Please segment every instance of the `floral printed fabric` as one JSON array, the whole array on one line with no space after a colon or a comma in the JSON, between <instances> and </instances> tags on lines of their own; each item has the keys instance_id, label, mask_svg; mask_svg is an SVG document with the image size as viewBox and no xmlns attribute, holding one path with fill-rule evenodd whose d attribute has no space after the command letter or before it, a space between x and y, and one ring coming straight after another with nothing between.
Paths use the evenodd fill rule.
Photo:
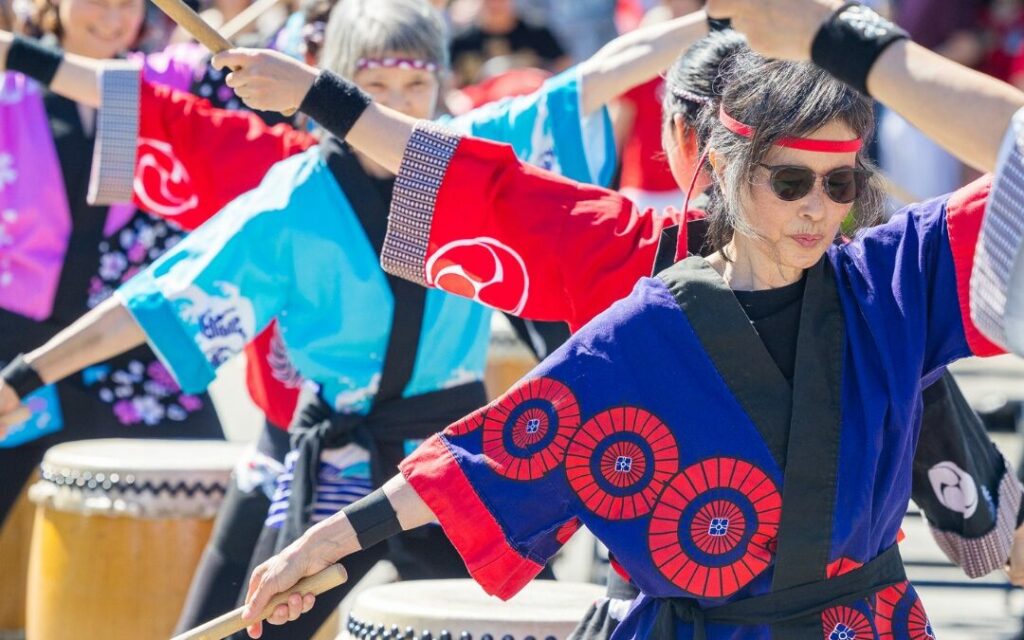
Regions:
<instances>
[{"instance_id":1,"label":"floral printed fabric","mask_svg":"<svg viewBox=\"0 0 1024 640\"><path fill-rule=\"evenodd\" d=\"M189 415L203 408L203 401L198 396L184 393L165 366L150 354L132 354L137 357L123 357L85 370L82 375L83 384L103 402L112 405L112 410L118 421L125 425L155 426L165 420L184 421ZM91 279L88 294L88 306L92 308L104 301L120 286L181 240L186 234L163 220L138 210L127 224L100 244L98 272Z\"/></svg>"},{"instance_id":2,"label":"floral printed fabric","mask_svg":"<svg viewBox=\"0 0 1024 640\"><path fill-rule=\"evenodd\" d=\"M152 216L143 212L136 212L130 221L100 244L100 261L97 274L90 280L88 304L89 308L93 308L105 300L122 284L146 267L167 250L174 246L184 237L185 233L161 219Z\"/></svg>"},{"instance_id":3,"label":"floral printed fabric","mask_svg":"<svg viewBox=\"0 0 1024 640\"><path fill-rule=\"evenodd\" d=\"M155 426L166 420L177 422L185 421L190 414L203 409L203 400L195 395L184 393L162 363L155 359L130 358L125 360L91 367L83 371L82 380L87 389L93 392L101 401L110 405L115 416L120 423L130 426L138 425Z\"/></svg>"}]
</instances>

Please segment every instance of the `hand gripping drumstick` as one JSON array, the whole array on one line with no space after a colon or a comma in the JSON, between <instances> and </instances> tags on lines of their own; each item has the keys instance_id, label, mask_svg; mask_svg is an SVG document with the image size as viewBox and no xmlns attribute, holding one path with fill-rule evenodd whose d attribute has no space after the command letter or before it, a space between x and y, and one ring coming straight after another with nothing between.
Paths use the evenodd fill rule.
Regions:
<instances>
[{"instance_id":1,"label":"hand gripping drumstick","mask_svg":"<svg viewBox=\"0 0 1024 640\"><path fill-rule=\"evenodd\" d=\"M277 605L285 603L291 593L311 594L318 595L342 584L347 580L347 571L339 564L333 564L325 569L300 581L286 592L274 597L261 613L259 619L264 620L272 614ZM191 630L172 638L172 640L220 640L246 628L246 624L242 619L243 606Z\"/></svg>"},{"instance_id":2,"label":"hand gripping drumstick","mask_svg":"<svg viewBox=\"0 0 1024 640\"><path fill-rule=\"evenodd\" d=\"M213 53L218 53L230 49L233 45L225 38L208 24L193 10L181 0L152 0L156 5L176 23L182 27L204 46Z\"/></svg>"},{"instance_id":3,"label":"hand gripping drumstick","mask_svg":"<svg viewBox=\"0 0 1024 640\"><path fill-rule=\"evenodd\" d=\"M152 0L158 7L176 23L183 28L199 42L214 54L230 49L234 46L222 35L208 24L194 11L181 0ZM298 109L292 109L282 113L286 116L292 116Z\"/></svg>"}]
</instances>

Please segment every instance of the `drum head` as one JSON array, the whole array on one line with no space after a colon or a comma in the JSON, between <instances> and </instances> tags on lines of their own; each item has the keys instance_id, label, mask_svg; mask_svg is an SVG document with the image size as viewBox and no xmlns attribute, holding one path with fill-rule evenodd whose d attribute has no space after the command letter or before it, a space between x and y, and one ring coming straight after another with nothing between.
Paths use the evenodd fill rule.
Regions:
<instances>
[{"instance_id":1,"label":"drum head","mask_svg":"<svg viewBox=\"0 0 1024 640\"><path fill-rule=\"evenodd\" d=\"M346 622L346 637L359 638L368 626L390 628L397 625L402 639L410 628L417 639L428 630L436 640L445 630L456 640L465 632L477 640L488 634L497 640L510 636L516 640L531 636L539 640L565 638L582 618L591 604L604 595L604 588L593 584L537 580L529 584L524 590L508 601L489 596L472 580L426 580L403 582L371 588L359 595Z\"/></svg>"},{"instance_id":2,"label":"drum head","mask_svg":"<svg viewBox=\"0 0 1024 640\"><path fill-rule=\"evenodd\" d=\"M46 452L41 468L41 480L32 489L30 496L34 502L48 505L59 510L128 515L135 517L213 517L227 488L232 468L245 449L244 444L207 440L155 440L103 439L59 444Z\"/></svg>"}]
</instances>

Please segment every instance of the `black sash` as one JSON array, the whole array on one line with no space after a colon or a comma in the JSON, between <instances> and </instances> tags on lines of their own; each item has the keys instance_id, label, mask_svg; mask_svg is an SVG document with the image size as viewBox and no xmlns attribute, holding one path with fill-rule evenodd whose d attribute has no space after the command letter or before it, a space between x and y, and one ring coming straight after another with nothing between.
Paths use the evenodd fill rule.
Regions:
<instances>
[{"instance_id":1,"label":"black sash","mask_svg":"<svg viewBox=\"0 0 1024 640\"><path fill-rule=\"evenodd\" d=\"M342 414L335 411L313 390L305 388L300 396L298 412L291 428L293 450L297 451L286 518L278 538L277 549L281 549L303 534L311 522L318 478L321 451L356 443L369 451L372 483L375 489L384 483L393 469L404 456L405 440L425 439L487 403L483 383L476 382L456 387L410 397L375 402L369 414Z\"/></svg>"},{"instance_id":2,"label":"black sash","mask_svg":"<svg viewBox=\"0 0 1024 640\"><path fill-rule=\"evenodd\" d=\"M298 410L291 426L292 446L297 452L286 519L278 540L278 550L302 534L310 524L318 479L321 450L357 443L370 451L372 482L378 488L386 479L386 470L399 462L404 454L404 440L426 438L450 423L486 404L486 394L480 382L403 399L402 394L412 375L419 346L426 299L425 288L388 274L387 281L394 300L391 328L378 390L374 397L372 409L367 415L338 414L317 393L304 390L300 397ZM367 175L350 149L336 138L328 137L321 144L322 157L336 180L343 188L375 253L380 256L387 225L387 197Z\"/></svg>"},{"instance_id":3,"label":"black sash","mask_svg":"<svg viewBox=\"0 0 1024 640\"><path fill-rule=\"evenodd\" d=\"M714 608L702 609L693 598L659 598L660 610L653 629L652 638L675 638L675 621L694 623L694 640L706 640L706 623L741 625L778 625L809 619L815 620L819 638L821 631L820 614L830 607L853 603L868 597L882 589L907 580L897 545L892 545L873 560L858 568L835 578L774 591L765 595L740 600Z\"/></svg>"}]
</instances>

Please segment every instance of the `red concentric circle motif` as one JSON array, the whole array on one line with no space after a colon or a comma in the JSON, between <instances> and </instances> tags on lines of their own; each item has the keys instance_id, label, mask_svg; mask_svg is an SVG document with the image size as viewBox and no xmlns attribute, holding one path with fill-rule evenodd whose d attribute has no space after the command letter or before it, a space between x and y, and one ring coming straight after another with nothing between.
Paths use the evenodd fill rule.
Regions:
<instances>
[{"instance_id":1,"label":"red concentric circle motif","mask_svg":"<svg viewBox=\"0 0 1024 640\"><path fill-rule=\"evenodd\" d=\"M490 404L472 413L458 421L448 426L444 431L445 435L454 437L466 435L479 429L483 424L485 414L490 408Z\"/></svg>"},{"instance_id":2,"label":"red concentric circle motif","mask_svg":"<svg viewBox=\"0 0 1024 640\"><path fill-rule=\"evenodd\" d=\"M865 615L856 609L844 606L837 606L825 610L822 614L823 640L873 640L874 634L871 623Z\"/></svg>"},{"instance_id":3,"label":"red concentric circle motif","mask_svg":"<svg viewBox=\"0 0 1024 640\"><path fill-rule=\"evenodd\" d=\"M913 640L934 640L935 635L919 597L906 581L886 588L876 594L874 612L876 626L881 640L900 640L907 637Z\"/></svg>"},{"instance_id":4,"label":"red concentric circle motif","mask_svg":"<svg viewBox=\"0 0 1024 640\"><path fill-rule=\"evenodd\" d=\"M700 597L713 598L730 596L748 584L768 567L771 560L771 546L777 534L781 509L781 496L773 480L751 463L733 458L720 457L708 459L688 467L673 478L659 497L652 513L648 536L648 543L654 563L668 580L688 593Z\"/></svg>"},{"instance_id":5,"label":"red concentric circle motif","mask_svg":"<svg viewBox=\"0 0 1024 640\"><path fill-rule=\"evenodd\" d=\"M679 460L678 449L674 436L666 425L650 412L634 407L617 407L597 414L580 427L568 448L565 465L568 481L576 494L590 511L603 518L611 520L630 519L648 514L668 481L678 470Z\"/></svg>"},{"instance_id":6,"label":"red concentric circle motif","mask_svg":"<svg viewBox=\"0 0 1024 640\"><path fill-rule=\"evenodd\" d=\"M887 587L878 592L875 596L874 612L875 624L881 640L895 640L893 625L897 607L905 595L908 584L904 582Z\"/></svg>"},{"instance_id":7,"label":"red concentric circle motif","mask_svg":"<svg viewBox=\"0 0 1024 640\"><path fill-rule=\"evenodd\" d=\"M735 503L727 500L715 500L701 507L691 522L690 533L694 541L703 552L713 555L719 555L732 550L738 545L742 538L742 533L745 529L745 519L743 513Z\"/></svg>"},{"instance_id":8,"label":"red concentric circle motif","mask_svg":"<svg viewBox=\"0 0 1024 640\"><path fill-rule=\"evenodd\" d=\"M561 463L570 440L580 424L580 414L578 404L571 390L565 385L548 377L539 377L516 386L483 412L483 453L487 456L496 472L505 477L516 480L533 480L541 477Z\"/></svg>"},{"instance_id":9,"label":"red concentric circle motif","mask_svg":"<svg viewBox=\"0 0 1024 640\"><path fill-rule=\"evenodd\" d=\"M920 598L915 596L913 603L910 608L908 616L908 627L909 635L912 640L935 640L935 635Z\"/></svg>"}]
</instances>

